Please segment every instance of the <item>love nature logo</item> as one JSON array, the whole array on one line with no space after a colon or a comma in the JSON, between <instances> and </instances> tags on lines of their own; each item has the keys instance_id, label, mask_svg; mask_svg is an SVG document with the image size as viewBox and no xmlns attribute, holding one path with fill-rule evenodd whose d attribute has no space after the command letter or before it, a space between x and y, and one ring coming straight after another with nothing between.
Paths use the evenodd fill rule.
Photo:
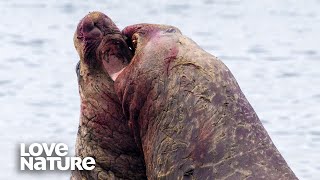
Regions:
<instances>
[{"instance_id":1,"label":"love nature logo","mask_svg":"<svg viewBox=\"0 0 320 180\"><path fill-rule=\"evenodd\" d=\"M84 157L83 159L80 157L67 157L68 151L68 146L63 143L52 143L48 145L47 143L33 143L28 146L24 143L20 143L20 170L63 170L61 171L68 170L93 170L95 167L95 161L93 157Z\"/></svg>"}]
</instances>

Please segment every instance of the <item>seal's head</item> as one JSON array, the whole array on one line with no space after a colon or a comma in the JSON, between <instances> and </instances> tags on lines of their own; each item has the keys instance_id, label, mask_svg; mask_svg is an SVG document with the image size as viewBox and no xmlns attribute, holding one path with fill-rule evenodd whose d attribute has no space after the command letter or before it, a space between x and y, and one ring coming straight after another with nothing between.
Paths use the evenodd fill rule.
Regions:
<instances>
[{"instance_id":1,"label":"seal's head","mask_svg":"<svg viewBox=\"0 0 320 180\"><path fill-rule=\"evenodd\" d=\"M91 70L91 74L93 69L98 70L105 70L110 76L112 78L122 69L128 64L131 58L131 53L124 39L124 37L114 23L109 17L102 13L98 12L91 12L81 20L77 27L74 37L74 43L75 47L79 54L80 58L80 69L81 69L85 67ZM80 70L80 74L83 72Z\"/></svg>"},{"instance_id":2,"label":"seal's head","mask_svg":"<svg viewBox=\"0 0 320 180\"><path fill-rule=\"evenodd\" d=\"M122 100L122 94L129 82L128 79L133 79L141 85L143 90L147 92L147 88L142 86L147 79L159 76L167 72L172 59L173 60L176 58L179 52L180 40L182 34L180 30L174 26L157 24L151 24L144 23L140 24L132 25L127 27L122 30L122 34L126 37L126 41L128 45L132 50L133 56L128 66L116 77L115 84L115 89L119 96ZM144 77L147 73L149 77ZM165 63L164 65L161 63Z\"/></svg>"}]
</instances>

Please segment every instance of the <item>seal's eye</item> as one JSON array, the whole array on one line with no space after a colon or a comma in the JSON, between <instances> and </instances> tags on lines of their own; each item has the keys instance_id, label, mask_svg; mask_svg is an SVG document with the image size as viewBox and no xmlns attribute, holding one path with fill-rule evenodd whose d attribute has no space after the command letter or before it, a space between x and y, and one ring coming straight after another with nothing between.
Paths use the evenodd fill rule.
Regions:
<instances>
[{"instance_id":1,"label":"seal's eye","mask_svg":"<svg viewBox=\"0 0 320 180\"><path fill-rule=\"evenodd\" d=\"M173 28L170 28L165 31L168 33L175 33L177 31Z\"/></svg>"},{"instance_id":2,"label":"seal's eye","mask_svg":"<svg viewBox=\"0 0 320 180\"><path fill-rule=\"evenodd\" d=\"M79 80L80 76L80 61L79 61L76 66L76 72L78 80Z\"/></svg>"}]
</instances>

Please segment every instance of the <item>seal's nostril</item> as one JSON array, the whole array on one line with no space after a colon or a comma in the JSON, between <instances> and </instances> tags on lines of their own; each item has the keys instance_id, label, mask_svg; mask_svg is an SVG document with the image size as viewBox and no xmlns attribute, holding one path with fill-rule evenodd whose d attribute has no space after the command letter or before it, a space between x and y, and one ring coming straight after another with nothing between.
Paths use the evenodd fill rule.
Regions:
<instances>
[{"instance_id":1,"label":"seal's nostril","mask_svg":"<svg viewBox=\"0 0 320 180\"><path fill-rule=\"evenodd\" d=\"M82 28L82 31L85 32L89 32L95 28L95 24L94 23L90 17L85 17L82 21L82 26L81 24Z\"/></svg>"}]
</instances>

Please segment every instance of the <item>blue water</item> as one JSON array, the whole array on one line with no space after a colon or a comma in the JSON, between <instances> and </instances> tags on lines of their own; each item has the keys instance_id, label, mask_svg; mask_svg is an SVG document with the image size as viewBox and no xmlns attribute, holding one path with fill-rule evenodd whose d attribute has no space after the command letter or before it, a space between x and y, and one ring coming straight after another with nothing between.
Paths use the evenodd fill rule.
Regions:
<instances>
[{"instance_id":1,"label":"blue water","mask_svg":"<svg viewBox=\"0 0 320 180\"><path fill-rule=\"evenodd\" d=\"M267 1L239 0L165 1L153 1L147 0L120 2L115 0L105 1L72 1L0 0L0 55L0 102L1 106L0 137L0 152L1 156L0 179L68 179L69 173L53 172L20 172L18 164L18 144L24 142L63 142L69 145L71 154L74 145L79 116L79 98L74 67L79 60L72 41L74 31L79 20L90 11L99 10L110 16L120 28L131 24L143 22L171 24L180 28L184 34L190 37L206 50L220 58L230 68L248 99L256 111L276 145L298 177L306 180L319 179L320 173L320 50L319 42L320 22L320 0L301 1L295 0L271 0Z\"/></svg>"}]
</instances>

